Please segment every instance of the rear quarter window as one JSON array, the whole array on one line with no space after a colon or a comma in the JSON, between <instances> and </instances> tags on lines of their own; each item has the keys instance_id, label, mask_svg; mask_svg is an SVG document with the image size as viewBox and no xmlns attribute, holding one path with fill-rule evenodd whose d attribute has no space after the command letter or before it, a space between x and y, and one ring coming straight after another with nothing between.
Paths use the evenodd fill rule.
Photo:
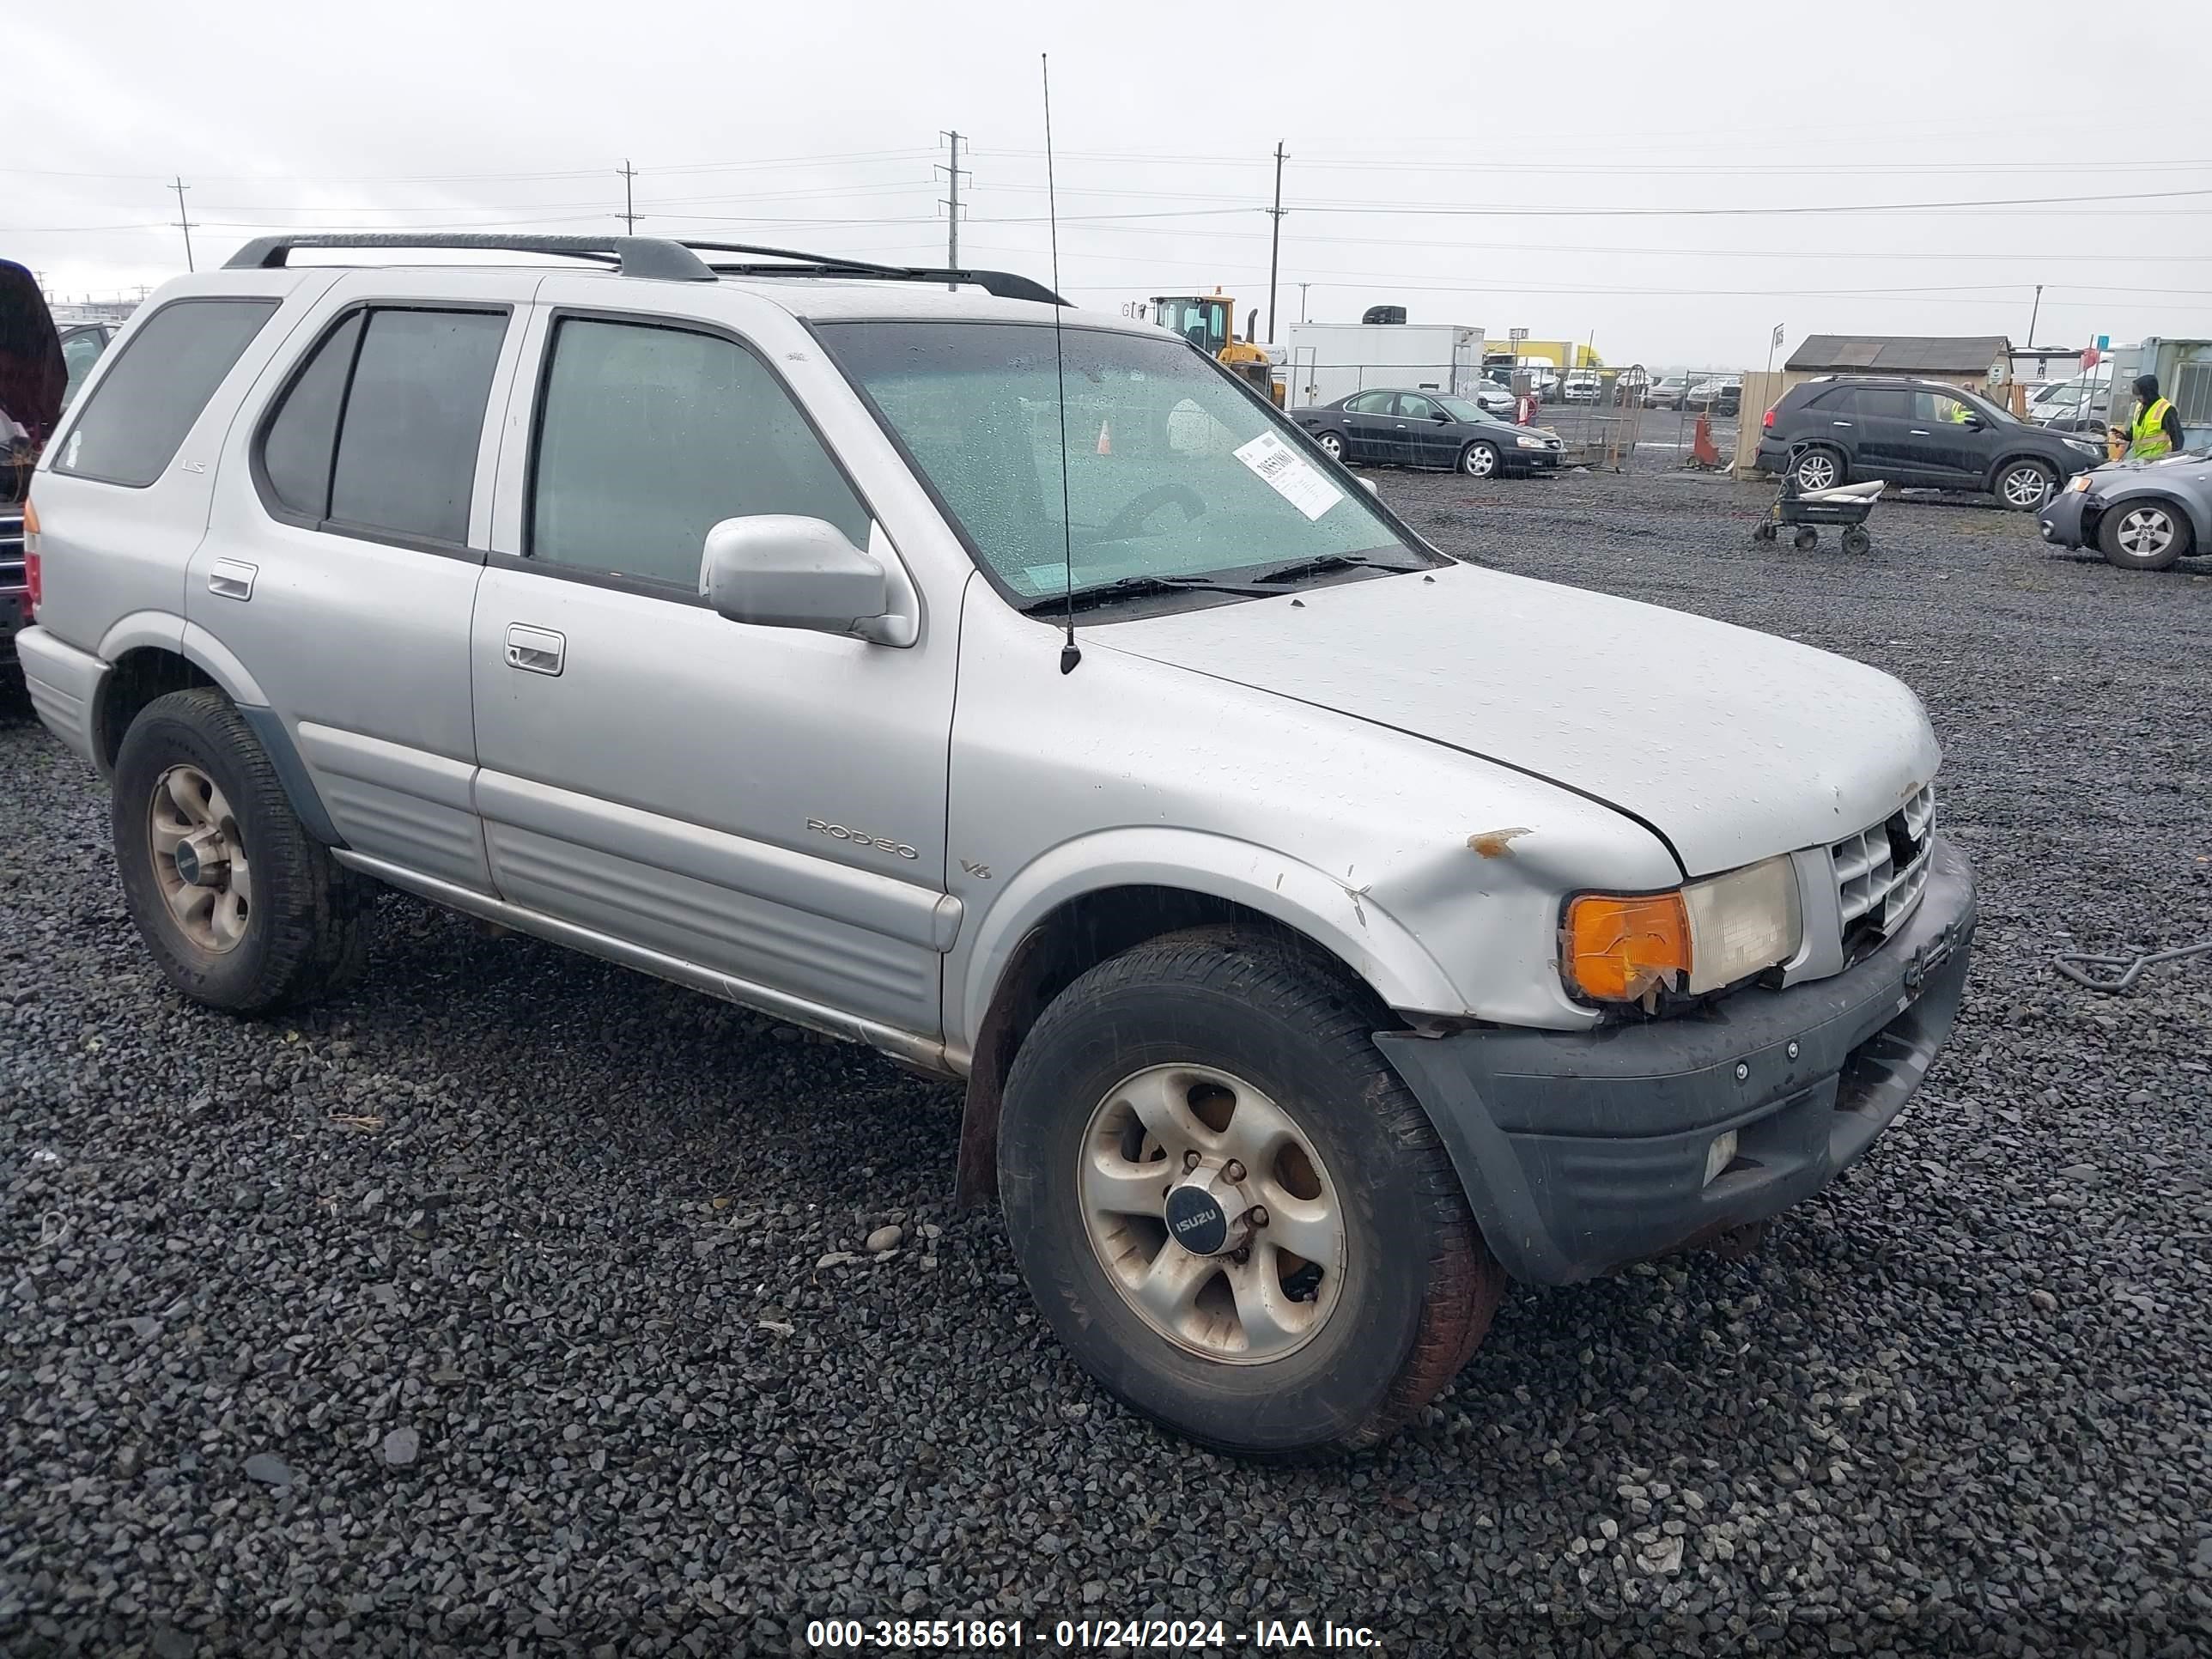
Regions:
<instances>
[{"instance_id":1,"label":"rear quarter window","mask_svg":"<svg viewBox=\"0 0 2212 1659\"><path fill-rule=\"evenodd\" d=\"M54 469L60 473L133 487L150 486L166 470L210 398L281 303L276 299L206 298L172 301L116 348L118 354L70 427Z\"/></svg>"}]
</instances>

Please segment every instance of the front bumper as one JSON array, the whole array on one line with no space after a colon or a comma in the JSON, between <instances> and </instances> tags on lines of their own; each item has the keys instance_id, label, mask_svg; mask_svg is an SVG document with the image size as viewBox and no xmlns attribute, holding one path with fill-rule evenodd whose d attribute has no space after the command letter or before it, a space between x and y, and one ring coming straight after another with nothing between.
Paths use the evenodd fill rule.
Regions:
<instances>
[{"instance_id":1,"label":"front bumper","mask_svg":"<svg viewBox=\"0 0 2212 1659\"><path fill-rule=\"evenodd\" d=\"M1778 991L1743 989L1698 1016L1576 1033L1484 1029L1434 1039L1404 1032L1377 1033L1376 1042L1427 1111L1452 1159L1491 1249L1516 1279L1543 1285L1572 1284L1772 1216L1818 1190L1863 1154L1902 1109L1949 1034L1960 1000L1978 908L1966 859L1938 836L1923 899L1903 929L1874 954L1837 975ZM1735 1162L1708 1183L1705 1162L1714 1139L1730 1129L1739 1136Z\"/></svg>"},{"instance_id":2,"label":"front bumper","mask_svg":"<svg viewBox=\"0 0 2212 1659\"><path fill-rule=\"evenodd\" d=\"M2071 492L2062 490L2052 496L2039 514L2039 525L2043 539L2052 545L2077 549L2088 544L2091 529L2085 509L2090 500L2090 490Z\"/></svg>"}]
</instances>

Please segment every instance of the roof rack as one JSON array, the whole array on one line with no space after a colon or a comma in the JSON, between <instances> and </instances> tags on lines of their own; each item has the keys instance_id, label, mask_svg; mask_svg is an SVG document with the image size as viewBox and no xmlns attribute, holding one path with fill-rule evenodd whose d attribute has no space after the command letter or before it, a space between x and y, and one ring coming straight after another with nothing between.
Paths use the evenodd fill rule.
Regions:
<instances>
[{"instance_id":1,"label":"roof rack","mask_svg":"<svg viewBox=\"0 0 2212 1659\"><path fill-rule=\"evenodd\" d=\"M697 253L734 253L763 256L786 262L774 264L712 263L709 268L719 275L773 276L828 276L855 279L958 283L977 286L995 297L1066 307L1068 302L1050 288L1019 274L992 270L886 265L873 262L775 247L684 239L675 245Z\"/></svg>"},{"instance_id":2,"label":"roof rack","mask_svg":"<svg viewBox=\"0 0 2212 1659\"><path fill-rule=\"evenodd\" d=\"M559 254L617 266L623 276L680 281L714 281L716 274L694 253L678 242L666 239L639 237L398 232L378 234L340 234L268 236L250 240L226 262L226 269L279 269L287 266L289 252L301 248L478 249L504 252Z\"/></svg>"},{"instance_id":3,"label":"roof rack","mask_svg":"<svg viewBox=\"0 0 2212 1659\"><path fill-rule=\"evenodd\" d=\"M464 249L556 254L615 266L626 276L682 281L712 281L721 276L791 276L957 283L974 285L997 297L1065 307L1068 303L1050 288L1018 274L997 270L902 266L776 247L648 237L394 232L279 235L255 239L243 245L226 263L226 269L279 269L286 267L290 252L303 248L381 249ZM701 253L732 253L765 257L779 263L708 264Z\"/></svg>"}]
</instances>

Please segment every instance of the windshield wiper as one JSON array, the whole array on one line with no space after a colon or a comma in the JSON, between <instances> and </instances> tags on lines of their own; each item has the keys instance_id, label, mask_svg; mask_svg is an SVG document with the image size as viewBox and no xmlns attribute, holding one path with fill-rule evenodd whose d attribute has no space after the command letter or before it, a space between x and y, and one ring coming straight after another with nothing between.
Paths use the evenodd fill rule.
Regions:
<instances>
[{"instance_id":1,"label":"windshield wiper","mask_svg":"<svg viewBox=\"0 0 2212 1659\"><path fill-rule=\"evenodd\" d=\"M1246 581L1232 581L1206 576L1135 574L1097 586L1076 589L1073 596L1047 595L1028 601L1022 608L1026 614L1073 608L1082 609L1127 598L1185 592L1219 592L1249 597L1273 597L1279 590Z\"/></svg>"},{"instance_id":2,"label":"windshield wiper","mask_svg":"<svg viewBox=\"0 0 2212 1659\"><path fill-rule=\"evenodd\" d=\"M1251 579L1259 583L1278 584L1342 569L1365 568L1402 574L1428 568L1421 565L1400 563L1354 553L1331 553L1289 562L1267 569Z\"/></svg>"}]
</instances>

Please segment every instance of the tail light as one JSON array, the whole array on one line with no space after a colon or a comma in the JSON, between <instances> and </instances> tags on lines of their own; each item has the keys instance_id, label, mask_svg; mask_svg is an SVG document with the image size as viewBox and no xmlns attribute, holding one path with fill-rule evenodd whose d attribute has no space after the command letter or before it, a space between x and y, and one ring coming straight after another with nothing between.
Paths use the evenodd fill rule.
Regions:
<instances>
[{"instance_id":1,"label":"tail light","mask_svg":"<svg viewBox=\"0 0 2212 1659\"><path fill-rule=\"evenodd\" d=\"M1764 430L1771 430L1774 424L1776 410L1774 407L1770 406L1764 413L1762 426Z\"/></svg>"},{"instance_id":2,"label":"tail light","mask_svg":"<svg viewBox=\"0 0 2212 1659\"><path fill-rule=\"evenodd\" d=\"M42 567L40 523L35 506L27 500L24 506L23 521L27 610L33 621L42 599Z\"/></svg>"}]
</instances>

